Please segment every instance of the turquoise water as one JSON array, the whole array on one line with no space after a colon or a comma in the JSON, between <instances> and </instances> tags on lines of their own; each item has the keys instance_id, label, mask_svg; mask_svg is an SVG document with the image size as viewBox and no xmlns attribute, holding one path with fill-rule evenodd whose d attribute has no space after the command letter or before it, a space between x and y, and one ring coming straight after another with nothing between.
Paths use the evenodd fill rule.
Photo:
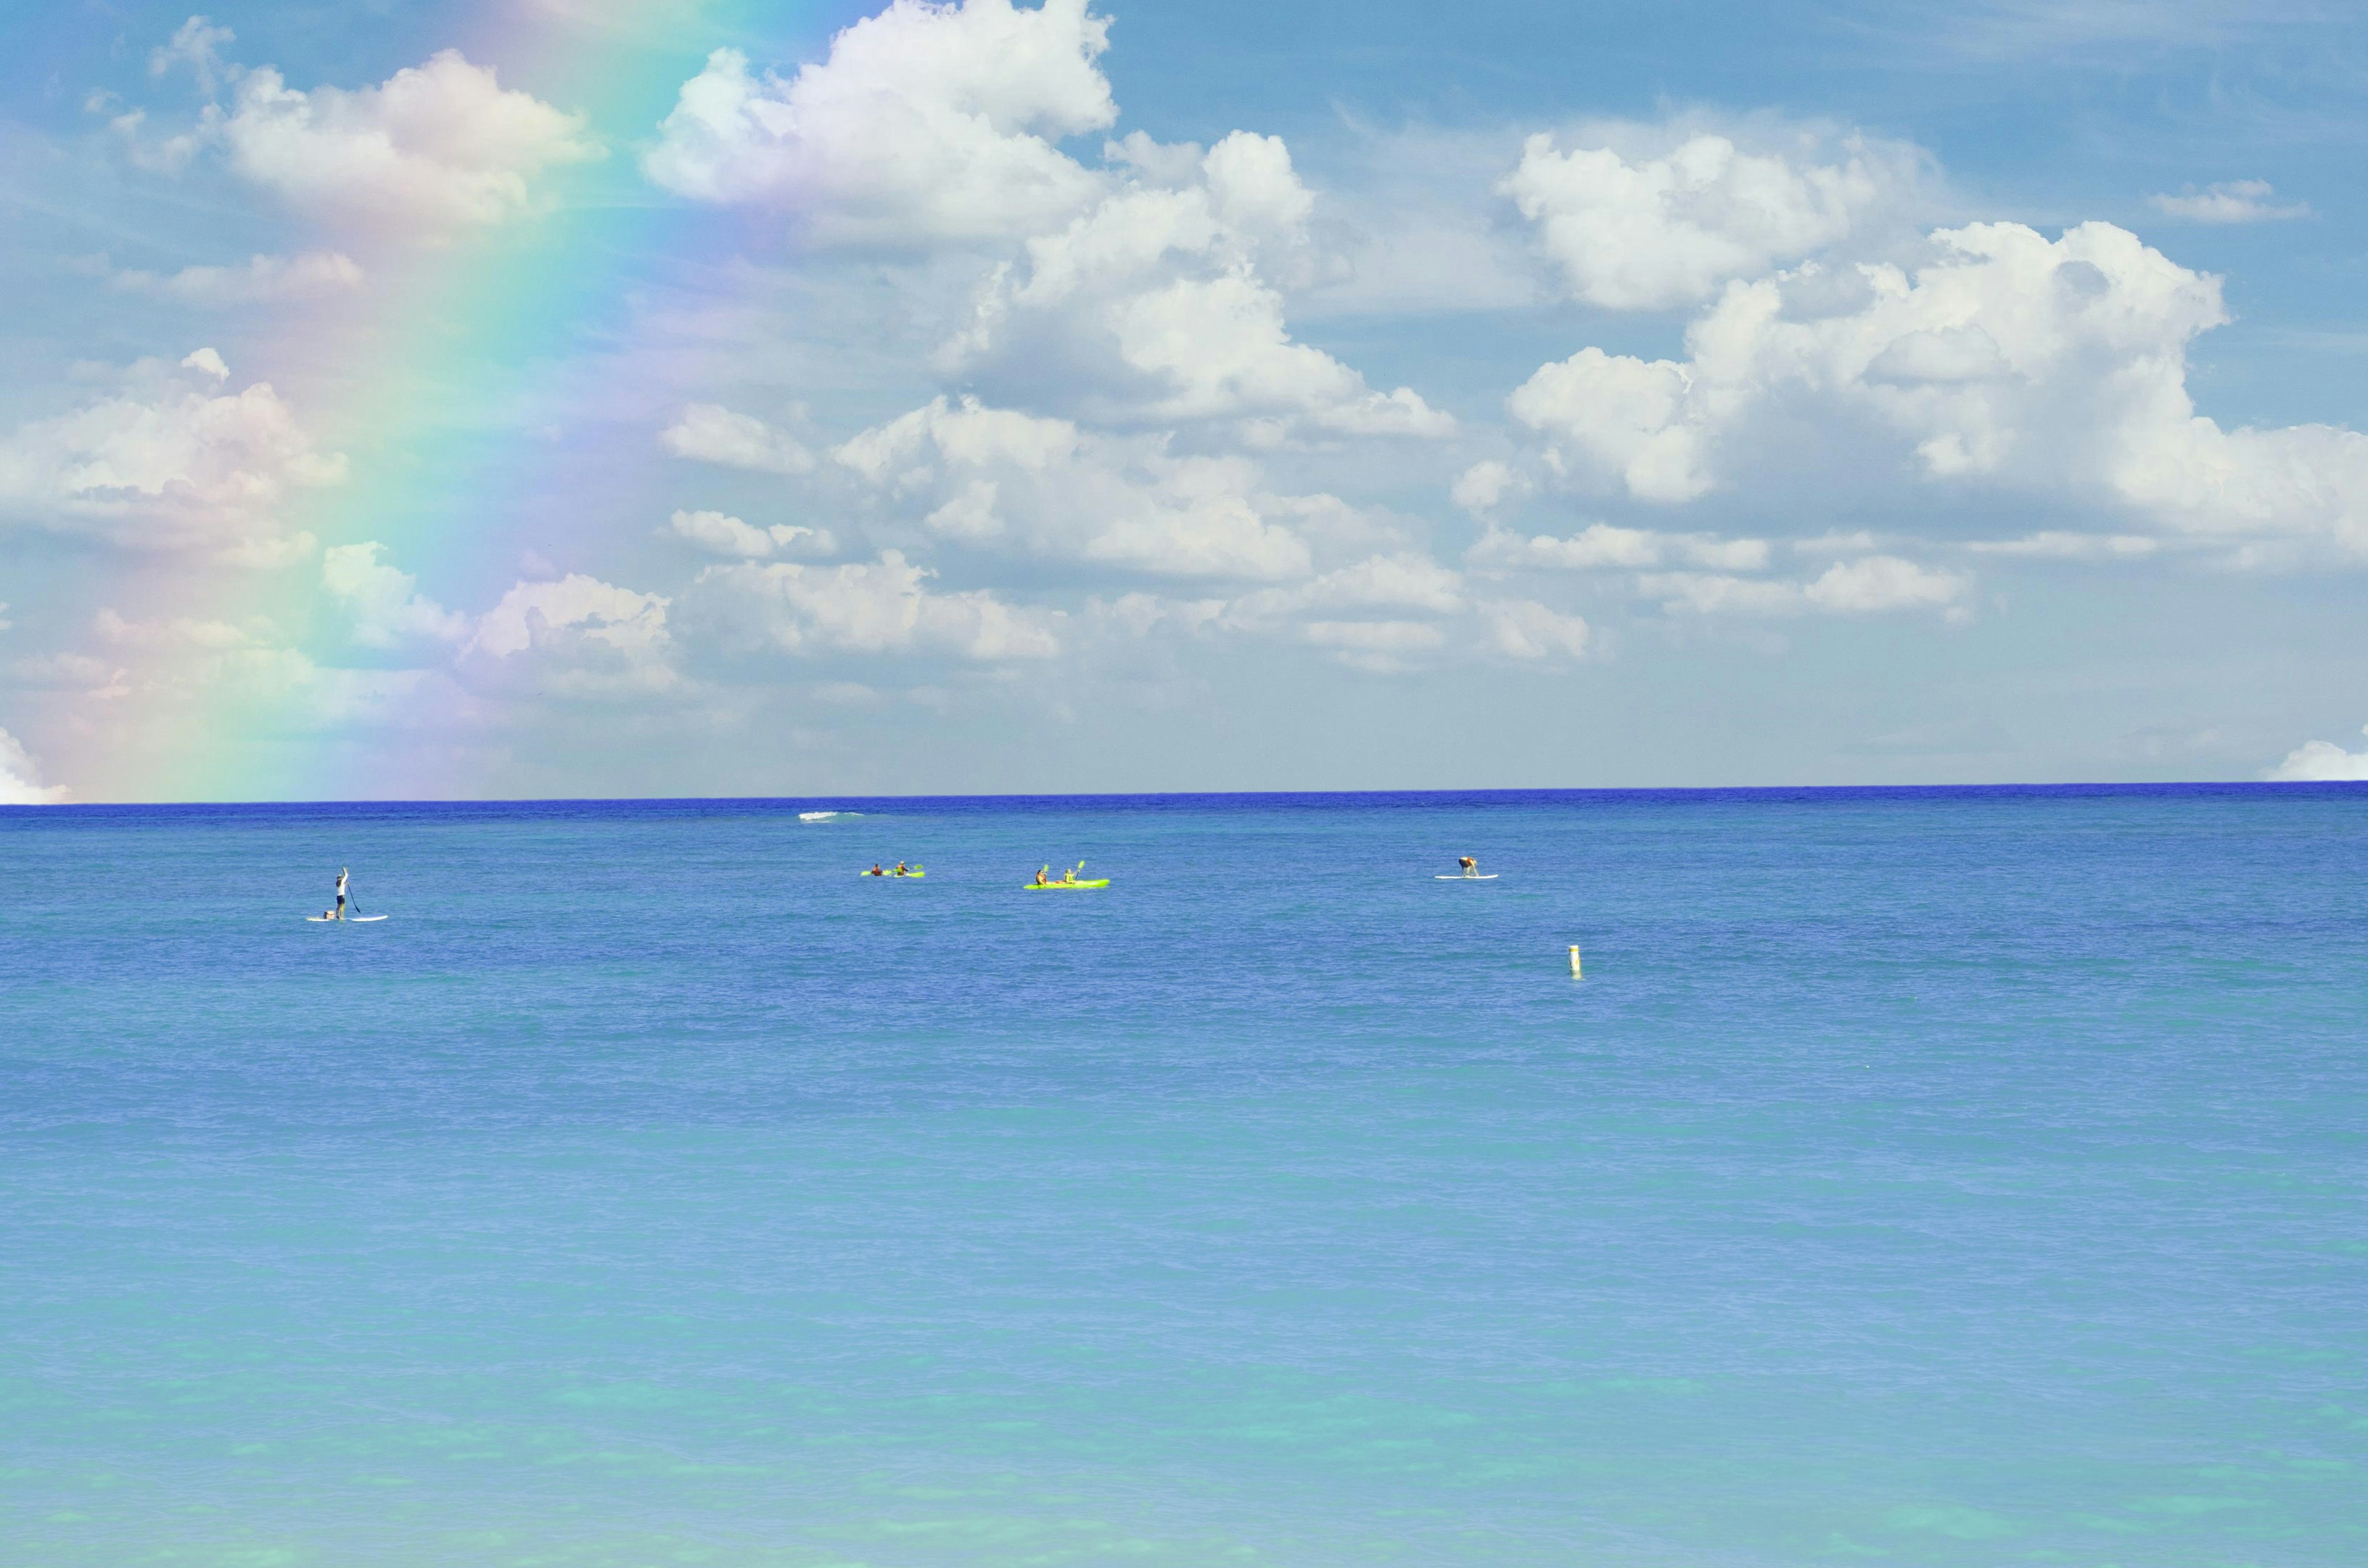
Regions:
<instances>
[{"instance_id":1,"label":"turquoise water","mask_svg":"<svg viewBox=\"0 0 2368 1568\"><path fill-rule=\"evenodd\" d=\"M2339 788L877 802L814 825L791 802L0 812L0 1563L16 1564L1239 1564L1243 1565L2358 1564L2368 1558L2368 790ZM341 863L380 926L312 926ZM1035 866L1085 858L1105 892L1022 893ZM901 855L931 874L883 886L852 873ZM1466 852L1500 881L1439 883Z\"/></svg>"}]
</instances>

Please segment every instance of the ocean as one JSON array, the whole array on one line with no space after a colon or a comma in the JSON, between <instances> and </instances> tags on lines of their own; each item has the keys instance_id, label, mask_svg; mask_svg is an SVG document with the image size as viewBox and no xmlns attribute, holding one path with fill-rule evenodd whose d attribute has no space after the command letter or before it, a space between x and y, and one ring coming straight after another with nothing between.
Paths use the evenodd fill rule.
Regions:
<instances>
[{"instance_id":1,"label":"ocean","mask_svg":"<svg viewBox=\"0 0 2368 1568\"><path fill-rule=\"evenodd\" d=\"M0 1562L10 1568L456 1565L1237 1565L1241 1568L2359 1565L2368 1540L2368 788L2236 787L80 808L0 811ZM1037 866L1083 861L1105 891L1023 892ZM313 925L343 865L372 925ZM903 857L929 875L882 883L857 871ZM1496 881L1437 881L1469 853Z\"/></svg>"}]
</instances>

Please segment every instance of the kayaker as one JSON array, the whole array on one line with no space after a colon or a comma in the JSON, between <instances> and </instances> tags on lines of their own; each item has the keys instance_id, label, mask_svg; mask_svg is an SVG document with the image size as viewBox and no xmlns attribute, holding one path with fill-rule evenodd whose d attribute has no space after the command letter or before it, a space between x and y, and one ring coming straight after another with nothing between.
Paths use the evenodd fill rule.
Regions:
<instances>
[{"instance_id":1,"label":"kayaker","mask_svg":"<svg viewBox=\"0 0 2368 1568\"><path fill-rule=\"evenodd\" d=\"M875 864L867 874L875 877L881 877L886 874L880 863L875 862Z\"/></svg>"},{"instance_id":2,"label":"kayaker","mask_svg":"<svg viewBox=\"0 0 2368 1568\"><path fill-rule=\"evenodd\" d=\"M894 869L894 874L900 877L909 875L910 871L906 863L900 859L898 865Z\"/></svg>"},{"instance_id":3,"label":"kayaker","mask_svg":"<svg viewBox=\"0 0 2368 1568\"><path fill-rule=\"evenodd\" d=\"M1048 883L1049 864L1041 867L1034 879L1036 885L1042 886Z\"/></svg>"}]
</instances>

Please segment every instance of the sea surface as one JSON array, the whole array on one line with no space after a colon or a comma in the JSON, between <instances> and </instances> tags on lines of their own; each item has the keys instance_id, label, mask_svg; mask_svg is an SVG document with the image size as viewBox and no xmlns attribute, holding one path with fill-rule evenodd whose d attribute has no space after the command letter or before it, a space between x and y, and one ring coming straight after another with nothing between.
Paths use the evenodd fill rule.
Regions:
<instances>
[{"instance_id":1,"label":"sea surface","mask_svg":"<svg viewBox=\"0 0 2368 1568\"><path fill-rule=\"evenodd\" d=\"M11 1568L583 1565L1785 1568L1802 1564L2357 1567L2368 1552L2368 788L2271 787L45 809L0 812L0 1562ZM311 925L343 865L372 925ZM1106 891L1023 892L1035 868L1083 860ZM855 873L904 857L928 878L882 883ZM1497 881L1435 881L1468 853Z\"/></svg>"}]
</instances>

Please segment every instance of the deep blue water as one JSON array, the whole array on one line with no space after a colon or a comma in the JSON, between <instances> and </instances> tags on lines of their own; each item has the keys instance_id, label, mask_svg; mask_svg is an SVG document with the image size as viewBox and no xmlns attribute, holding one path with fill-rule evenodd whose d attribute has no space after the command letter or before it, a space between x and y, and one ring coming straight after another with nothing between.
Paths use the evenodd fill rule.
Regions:
<instances>
[{"instance_id":1,"label":"deep blue water","mask_svg":"<svg viewBox=\"0 0 2368 1568\"><path fill-rule=\"evenodd\" d=\"M2359 1565L2368 1541L2368 789L2235 788L96 809L0 812L0 1564L25 1565L820 1564L1463 1565ZM374 926L311 926L343 863ZM1022 893L1035 866L1084 858L1102 892ZM931 874L882 886L853 873L901 855ZM1466 852L1501 881L1437 883ZM805 825L795 812L837 803L867 814Z\"/></svg>"}]
</instances>

